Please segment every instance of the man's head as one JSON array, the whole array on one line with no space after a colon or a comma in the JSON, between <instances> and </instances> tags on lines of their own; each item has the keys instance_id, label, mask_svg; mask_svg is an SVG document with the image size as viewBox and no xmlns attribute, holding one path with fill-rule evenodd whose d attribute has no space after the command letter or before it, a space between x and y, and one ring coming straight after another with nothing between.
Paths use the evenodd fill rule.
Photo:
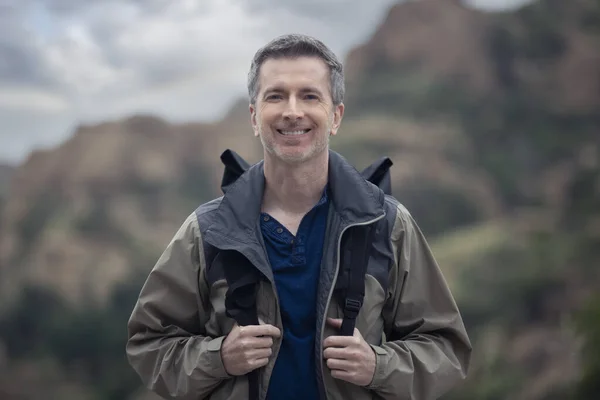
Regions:
<instances>
[{"instance_id":1,"label":"man's head","mask_svg":"<svg viewBox=\"0 0 600 400\"><path fill-rule=\"evenodd\" d=\"M320 41L304 35L286 35L275 39L260 49L254 56L248 78L251 117L255 135L260 136L265 150L265 156L274 157L282 161L296 163L308 160L328 149L329 136L337 133L344 111L343 99L344 91L343 67L333 52Z\"/></svg>"}]
</instances>

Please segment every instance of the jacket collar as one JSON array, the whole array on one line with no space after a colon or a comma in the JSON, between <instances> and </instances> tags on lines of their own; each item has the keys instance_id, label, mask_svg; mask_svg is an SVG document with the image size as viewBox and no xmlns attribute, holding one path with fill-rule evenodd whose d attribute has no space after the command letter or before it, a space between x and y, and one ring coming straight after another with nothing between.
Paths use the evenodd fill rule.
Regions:
<instances>
[{"instance_id":1,"label":"jacket collar","mask_svg":"<svg viewBox=\"0 0 600 400\"><path fill-rule=\"evenodd\" d=\"M259 234L259 219L263 194L265 185L264 168L264 160L250 167L233 183L229 186L219 205L215 219L208 231L217 233L223 239L244 243L255 242ZM329 149L329 173L328 182L330 199L334 209L345 224L365 223L383 215L383 193L380 189L363 178L358 171L339 154Z\"/></svg>"}]
</instances>

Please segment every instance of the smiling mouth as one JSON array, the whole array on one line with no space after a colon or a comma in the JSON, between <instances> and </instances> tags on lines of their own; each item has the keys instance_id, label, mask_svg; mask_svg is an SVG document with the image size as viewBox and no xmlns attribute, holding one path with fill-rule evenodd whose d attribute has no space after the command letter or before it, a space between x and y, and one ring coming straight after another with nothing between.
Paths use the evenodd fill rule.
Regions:
<instances>
[{"instance_id":1,"label":"smiling mouth","mask_svg":"<svg viewBox=\"0 0 600 400\"><path fill-rule=\"evenodd\" d=\"M285 136L296 136L305 134L309 132L310 130L311 129L297 130L292 130L294 131L287 130L283 130L277 129L277 131L281 134Z\"/></svg>"}]
</instances>

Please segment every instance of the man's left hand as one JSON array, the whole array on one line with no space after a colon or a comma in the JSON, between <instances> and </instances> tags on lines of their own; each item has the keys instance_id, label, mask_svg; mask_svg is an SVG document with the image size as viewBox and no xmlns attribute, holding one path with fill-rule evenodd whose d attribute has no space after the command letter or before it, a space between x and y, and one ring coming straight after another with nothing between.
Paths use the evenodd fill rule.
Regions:
<instances>
[{"instance_id":1,"label":"man's left hand","mask_svg":"<svg viewBox=\"0 0 600 400\"><path fill-rule=\"evenodd\" d=\"M324 356L334 378L343 380L359 386L368 386L372 381L374 376L376 365L376 356L372 348L364 339L360 332L355 327L353 336L333 336L327 337L324 341ZM342 320L328 318L327 322L333 327L338 329L341 328Z\"/></svg>"}]
</instances>

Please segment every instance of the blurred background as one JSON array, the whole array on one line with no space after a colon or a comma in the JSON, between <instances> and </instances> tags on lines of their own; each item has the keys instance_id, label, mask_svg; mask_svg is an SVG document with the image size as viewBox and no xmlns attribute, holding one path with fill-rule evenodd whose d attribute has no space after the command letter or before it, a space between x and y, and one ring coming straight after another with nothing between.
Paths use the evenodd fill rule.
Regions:
<instances>
[{"instance_id":1,"label":"blurred background","mask_svg":"<svg viewBox=\"0 0 600 400\"><path fill-rule=\"evenodd\" d=\"M600 399L600 9L599 0L476 0L365 1L183 0L128 0L103 2L75 0L0 0L0 399L156 400L143 389L125 360L126 323L146 275L186 216L199 204L220 195L220 153L229 147L254 163L262 157L260 143L251 133L245 83L253 51L277 35L296 31L320 37L344 60L347 77L346 117L331 145L360 169L383 155L393 158L393 194L406 205L424 231L459 304L475 349L470 377L444 399L521 400Z\"/></svg>"}]
</instances>

